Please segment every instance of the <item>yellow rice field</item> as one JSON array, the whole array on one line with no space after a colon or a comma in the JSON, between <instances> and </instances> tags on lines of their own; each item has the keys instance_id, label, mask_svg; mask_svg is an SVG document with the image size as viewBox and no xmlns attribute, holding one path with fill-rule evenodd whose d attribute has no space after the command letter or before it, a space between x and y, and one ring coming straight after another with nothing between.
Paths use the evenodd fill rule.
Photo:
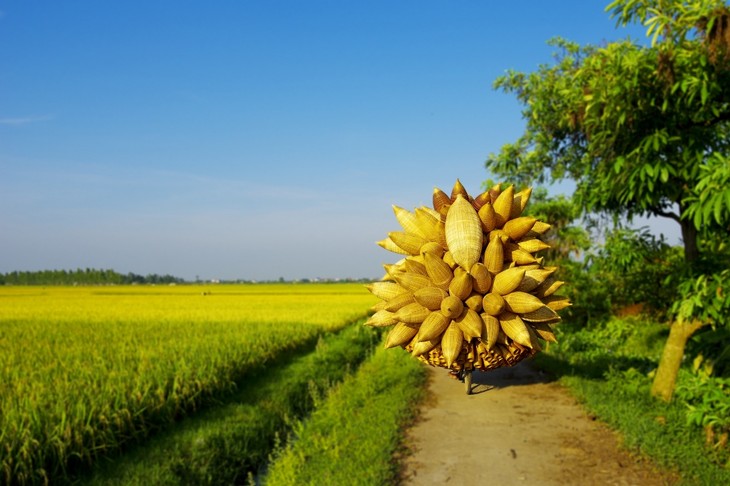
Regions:
<instances>
[{"instance_id":1,"label":"yellow rice field","mask_svg":"<svg viewBox=\"0 0 730 486\"><path fill-rule=\"evenodd\" d=\"M95 458L162 427L203 404L209 398L232 389L246 373L326 332L336 330L363 316L376 300L359 284L274 284L258 285L66 287L0 287L0 473L0 482L23 484L42 480L44 476L92 462Z\"/></svg>"}]
</instances>

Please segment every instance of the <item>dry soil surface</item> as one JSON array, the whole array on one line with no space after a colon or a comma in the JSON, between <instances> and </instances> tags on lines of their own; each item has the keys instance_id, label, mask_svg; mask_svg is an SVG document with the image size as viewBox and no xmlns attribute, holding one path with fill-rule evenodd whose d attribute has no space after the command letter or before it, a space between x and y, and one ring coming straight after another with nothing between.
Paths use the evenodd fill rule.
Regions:
<instances>
[{"instance_id":1,"label":"dry soil surface","mask_svg":"<svg viewBox=\"0 0 730 486\"><path fill-rule=\"evenodd\" d=\"M431 369L430 397L422 409L420 419L408 432L407 443L413 454L405 458L402 485L452 484L461 486L478 485L558 485L562 486L623 485L670 485L678 483L676 477L656 470L651 463L634 456L621 447L620 437L605 425L591 417L564 388L536 369L526 360L514 367L474 373L472 395L466 395L464 384L452 379L445 369Z\"/></svg>"}]
</instances>

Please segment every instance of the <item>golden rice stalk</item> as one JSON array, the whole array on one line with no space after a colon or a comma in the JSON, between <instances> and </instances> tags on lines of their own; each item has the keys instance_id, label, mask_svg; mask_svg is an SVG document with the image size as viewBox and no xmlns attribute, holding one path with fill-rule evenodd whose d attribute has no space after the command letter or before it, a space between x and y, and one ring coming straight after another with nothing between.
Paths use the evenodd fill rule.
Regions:
<instances>
[{"instance_id":1,"label":"golden rice stalk","mask_svg":"<svg viewBox=\"0 0 730 486\"><path fill-rule=\"evenodd\" d=\"M523 279L525 274L525 270L518 267L513 267L502 271L494 276L492 287L492 292L503 296L515 290L519 286Z\"/></svg>"},{"instance_id":2,"label":"golden rice stalk","mask_svg":"<svg viewBox=\"0 0 730 486\"><path fill-rule=\"evenodd\" d=\"M403 231L396 231L388 233L388 238L410 255L419 255L421 246L428 242L426 239Z\"/></svg>"},{"instance_id":3,"label":"golden rice stalk","mask_svg":"<svg viewBox=\"0 0 730 486\"><path fill-rule=\"evenodd\" d=\"M449 285L449 293L453 296L455 296L464 301L472 292L472 277L465 271L458 267L455 272L454 276Z\"/></svg>"},{"instance_id":4,"label":"golden rice stalk","mask_svg":"<svg viewBox=\"0 0 730 486\"><path fill-rule=\"evenodd\" d=\"M531 294L523 292L516 291L505 295L503 297L506 303L507 309L509 311L518 314L522 314L532 312L544 306L543 302L537 297Z\"/></svg>"},{"instance_id":5,"label":"golden rice stalk","mask_svg":"<svg viewBox=\"0 0 730 486\"><path fill-rule=\"evenodd\" d=\"M399 322L407 324L421 324L431 312L429 309L416 302L408 304L398 309L394 316Z\"/></svg>"},{"instance_id":6,"label":"golden rice stalk","mask_svg":"<svg viewBox=\"0 0 730 486\"><path fill-rule=\"evenodd\" d=\"M415 214L402 207L396 205L392 205L395 216L400 225L408 233L428 240L428 235L424 232L418 219Z\"/></svg>"},{"instance_id":7,"label":"golden rice stalk","mask_svg":"<svg viewBox=\"0 0 730 486\"><path fill-rule=\"evenodd\" d=\"M491 292L484 295L482 305L483 303L483 311L487 314L492 316L496 316L500 314L504 309L506 305L504 298L501 295Z\"/></svg>"},{"instance_id":8,"label":"golden rice stalk","mask_svg":"<svg viewBox=\"0 0 730 486\"><path fill-rule=\"evenodd\" d=\"M487 350L491 350L497 342L500 331L500 325L499 320L495 317L484 313L480 316L485 326L483 329L484 333L481 337L481 341L485 344Z\"/></svg>"},{"instance_id":9,"label":"golden rice stalk","mask_svg":"<svg viewBox=\"0 0 730 486\"><path fill-rule=\"evenodd\" d=\"M395 312L407 305L416 302L414 294L410 292L406 292L395 297L389 300L386 305L384 309L390 312Z\"/></svg>"},{"instance_id":10,"label":"golden rice stalk","mask_svg":"<svg viewBox=\"0 0 730 486\"><path fill-rule=\"evenodd\" d=\"M524 239L517 242L518 247L525 251L530 253L534 253L551 248L551 246L543 241L536 238L530 239Z\"/></svg>"},{"instance_id":11,"label":"golden rice stalk","mask_svg":"<svg viewBox=\"0 0 730 486\"><path fill-rule=\"evenodd\" d=\"M500 238L494 238L489 241L486 247L484 255L484 264L490 273L497 274L502 271L504 264L504 251L503 244Z\"/></svg>"},{"instance_id":12,"label":"golden rice stalk","mask_svg":"<svg viewBox=\"0 0 730 486\"><path fill-rule=\"evenodd\" d=\"M546 341L551 342L557 342L556 337L548 322L533 322L528 325L532 327L539 337Z\"/></svg>"},{"instance_id":13,"label":"golden rice stalk","mask_svg":"<svg viewBox=\"0 0 730 486\"><path fill-rule=\"evenodd\" d=\"M485 324L479 314L473 310L467 308L459 317L453 320L455 321L463 333L465 338L469 340L473 338L481 338Z\"/></svg>"},{"instance_id":14,"label":"golden rice stalk","mask_svg":"<svg viewBox=\"0 0 730 486\"><path fill-rule=\"evenodd\" d=\"M524 278L516 290L524 292L531 292L546 280L555 271L554 269L538 268L540 267L526 270Z\"/></svg>"},{"instance_id":15,"label":"golden rice stalk","mask_svg":"<svg viewBox=\"0 0 730 486\"><path fill-rule=\"evenodd\" d=\"M390 238L386 238L377 242L377 244L381 247L391 252L401 254L408 255L409 253L405 250L400 247L396 244Z\"/></svg>"},{"instance_id":16,"label":"golden rice stalk","mask_svg":"<svg viewBox=\"0 0 730 486\"><path fill-rule=\"evenodd\" d=\"M402 287L409 291L414 292L421 288L430 286L431 282L428 277L418 274L403 272L396 272L391 274L394 280Z\"/></svg>"},{"instance_id":17,"label":"golden rice stalk","mask_svg":"<svg viewBox=\"0 0 730 486\"><path fill-rule=\"evenodd\" d=\"M399 321L390 331L386 339L385 349L392 348L392 347L405 345L411 341L418 331L416 327L409 326Z\"/></svg>"},{"instance_id":18,"label":"golden rice stalk","mask_svg":"<svg viewBox=\"0 0 730 486\"><path fill-rule=\"evenodd\" d=\"M385 327L393 325L399 322L394 318L394 313L384 310L380 310L371 316L365 323L365 325L375 327Z\"/></svg>"},{"instance_id":19,"label":"golden rice stalk","mask_svg":"<svg viewBox=\"0 0 730 486\"><path fill-rule=\"evenodd\" d=\"M529 200L533 188L529 187L522 190L515 194L513 201L512 209L510 214L510 218L513 219L517 218L521 215L525 208Z\"/></svg>"},{"instance_id":20,"label":"golden rice stalk","mask_svg":"<svg viewBox=\"0 0 730 486\"><path fill-rule=\"evenodd\" d=\"M522 314L522 318L526 321L535 323L544 322L555 322L561 320L557 313L546 305L544 305L536 310L531 312Z\"/></svg>"},{"instance_id":21,"label":"golden rice stalk","mask_svg":"<svg viewBox=\"0 0 730 486\"><path fill-rule=\"evenodd\" d=\"M482 228L485 233L487 233L495 229L497 225L497 219L496 214L492 205L490 202L485 202L478 210L478 216L482 225Z\"/></svg>"},{"instance_id":22,"label":"golden rice stalk","mask_svg":"<svg viewBox=\"0 0 730 486\"><path fill-rule=\"evenodd\" d=\"M483 233L478 215L471 204L462 195L457 195L456 199L448 210L445 223L445 234L447 246L455 262L467 271L478 261L481 255L483 240Z\"/></svg>"},{"instance_id":23,"label":"golden rice stalk","mask_svg":"<svg viewBox=\"0 0 730 486\"><path fill-rule=\"evenodd\" d=\"M435 286L445 290L448 289L450 283L454 275L450 267L443 259L438 257L434 254L426 253L424 256L424 265L429 278Z\"/></svg>"},{"instance_id":24,"label":"golden rice stalk","mask_svg":"<svg viewBox=\"0 0 730 486\"><path fill-rule=\"evenodd\" d=\"M366 285L365 287L376 297L383 300L390 300L396 296L407 292L408 291L397 284L398 283L383 281L378 281Z\"/></svg>"},{"instance_id":25,"label":"golden rice stalk","mask_svg":"<svg viewBox=\"0 0 730 486\"><path fill-rule=\"evenodd\" d=\"M421 305L432 311L438 310L440 309L442 300L448 296L446 291L437 287L426 287L419 289L413 293L414 300Z\"/></svg>"},{"instance_id":26,"label":"golden rice stalk","mask_svg":"<svg viewBox=\"0 0 730 486\"><path fill-rule=\"evenodd\" d=\"M517 217L506 222L503 227L503 231L509 235L512 240L516 241L522 238L531 230L537 219L530 217Z\"/></svg>"},{"instance_id":27,"label":"golden rice stalk","mask_svg":"<svg viewBox=\"0 0 730 486\"><path fill-rule=\"evenodd\" d=\"M497 228L502 228L504 225L510 218L514 195L514 186L509 186L508 188L501 192L493 204L497 222L496 225Z\"/></svg>"},{"instance_id":28,"label":"golden rice stalk","mask_svg":"<svg viewBox=\"0 0 730 486\"><path fill-rule=\"evenodd\" d=\"M501 328L506 335L516 343L528 347L532 348L533 342L532 344L531 336L526 324L523 321L518 315L508 312L504 312L499 316L499 320Z\"/></svg>"},{"instance_id":29,"label":"golden rice stalk","mask_svg":"<svg viewBox=\"0 0 730 486\"><path fill-rule=\"evenodd\" d=\"M431 312L424 320L420 327L418 332L417 341L423 341L432 340L440 337L449 325L451 321L451 319L447 317L440 312Z\"/></svg>"},{"instance_id":30,"label":"golden rice stalk","mask_svg":"<svg viewBox=\"0 0 730 486\"><path fill-rule=\"evenodd\" d=\"M572 305L567 297L562 296L551 295L543 299L543 300L547 306L551 309L555 311L559 311L567 307Z\"/></svg>"},{"instance_id":31,"label":"golden rice stalk","mask_svg":"<svg viewBox=\"0 0 730 486\"><path fill-rule=\"evenodd\" d=\"M446 215L448 209L452 202L449 196L444 192L440 189L435 187L433 191L432 199L433 203L433 207L436 211L442 215Z\"/></svg>"},{"instance_id":32,"label":"golden rice stalk","mask_svg":"<svg viewBox=\"0 0 730 486\"><path fill-rule=\"evenodd\" d=\"M441 346L442 352L446 361L446 367L450 368L461 352L463 341L463 333L458 325L452 321L444 332L441 341Z\"/></svg>"},{"instance_id":33,"label":"golden rice stalk","mask_svg":"<svg viewBox=\"0 0 730 486\"><path fill-rule=\"evenodd\" d=\"M471 267L470 272L469 272L472 278L472 286L473 290L483 295L487 293L491 287L492 283L492 278L487 266L482 263L478 262Z\"/></svg>"},{"instance_id":34,"label":"golden rice stalk","mask_svg":"<svg viewBox=\"0 0 730 486\"><path fill-rule=\"evenodd\" d=\"M455 296L448 296L442 301L441 306L440 312L445 316L451 319L456 318L460 316L464 309L464 305L461 299Z\"/></svg>"}]
</instances>

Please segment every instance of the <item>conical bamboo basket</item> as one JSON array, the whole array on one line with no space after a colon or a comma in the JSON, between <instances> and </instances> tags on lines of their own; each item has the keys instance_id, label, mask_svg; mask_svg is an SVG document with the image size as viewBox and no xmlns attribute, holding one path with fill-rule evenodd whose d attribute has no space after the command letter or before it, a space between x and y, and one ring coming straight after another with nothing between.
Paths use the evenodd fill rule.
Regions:
<instances>
[{"instance_id":1,"label":"conical bamboo basket","mask_svg":"<svg viewBox=\"0 0 730 486\"><path fill-rule=\"evenodd\" d=\"M399 256L397 263L384 265L387 272L383 280L366 286L381 302L374 307L374 315L365 323L372 326L392 327L386 340L386 347L401 346L427 364L452 370L486 370L513 365L541 350L541 341L555 341L551 325L561 320L556 312L570 305L568 298L552 295L563 283L552 278L555 267L545 268L538 253L550 247L542 238L549 227L547 223L522 215L530 197L531 189L516 192L513 186L503 188L497 185L475 197L470 196L458 179L450 195L436 187L433 193L433 208L419 207L412 212L397 206L392 206L403 231L394 231L377 244Z\"/></svg>"}]
</instances>

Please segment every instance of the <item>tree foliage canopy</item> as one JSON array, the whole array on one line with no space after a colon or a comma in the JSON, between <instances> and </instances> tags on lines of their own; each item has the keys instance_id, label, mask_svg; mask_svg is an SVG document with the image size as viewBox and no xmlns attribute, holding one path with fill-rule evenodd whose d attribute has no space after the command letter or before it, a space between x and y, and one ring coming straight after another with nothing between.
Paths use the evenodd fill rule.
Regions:
<instances>
[{"instance_id":1,"label":"tree foliage canopy","mask_svg":"<svg viewBox=\"0 0 730 486\"><path fill-rule=\"evenodd\" d=\"M576 199L586 211L601 211L628 216L647 214L670 217L698 229L710 227L727 232L730 221L730 137L730 10L721 0L616 0L607 7L622 25L638 21L646 26L652 44L640 44L629 39L600 46L583 46L557 37L550 42L559 49L554 63L541 65L534 73L509 72L496 80L495 87L516 95L524 106L523 115L527 123L526 131L515 143L505 145L499 153L490 155L486 165L493 172L515 178L524 183L554 181L569 178L576 181ZM683 237L695 237L683 228Z\"/></svg>"},{"instance_id":2,"label":"tree foliage canopy","mask_svg":"<svg viewBox=\"0 0 730 486\"><path fill-rule=\"evenodd\" d=\"M619 233L616 241L608 242L603 260L615 266L642 269L634 287L642 290L641 282L651 283L643 292L648 296L653 288L669 289L665 308L674 319L652 387L653 394L667 400L671 398L687 340L704 326L727 325L730 308L730 270L730 169L730 9L724 0L613 0L606 8L620 25L639 23L646 26L648 39L642 43L629 39L599 45L582 46L559 37L551 41L558 51L552 64L543 64L532 74L510 71L495 81L495 87L513 95L522 103L526 129L521 138L487 158L487 168L493 173L525 185L571 179L577 184L574 198L583 211L621 216L653 215L672 218L680 224L684 246L684 264L670 266L669 255L655 245L639 245L647 238L632 240ZM659 258L654 279L650 279L649 263ZM623 284L632 284L629 276L623 275ZM646 254L652 258L636 258Z\"/></svg>"}]
</instances>

